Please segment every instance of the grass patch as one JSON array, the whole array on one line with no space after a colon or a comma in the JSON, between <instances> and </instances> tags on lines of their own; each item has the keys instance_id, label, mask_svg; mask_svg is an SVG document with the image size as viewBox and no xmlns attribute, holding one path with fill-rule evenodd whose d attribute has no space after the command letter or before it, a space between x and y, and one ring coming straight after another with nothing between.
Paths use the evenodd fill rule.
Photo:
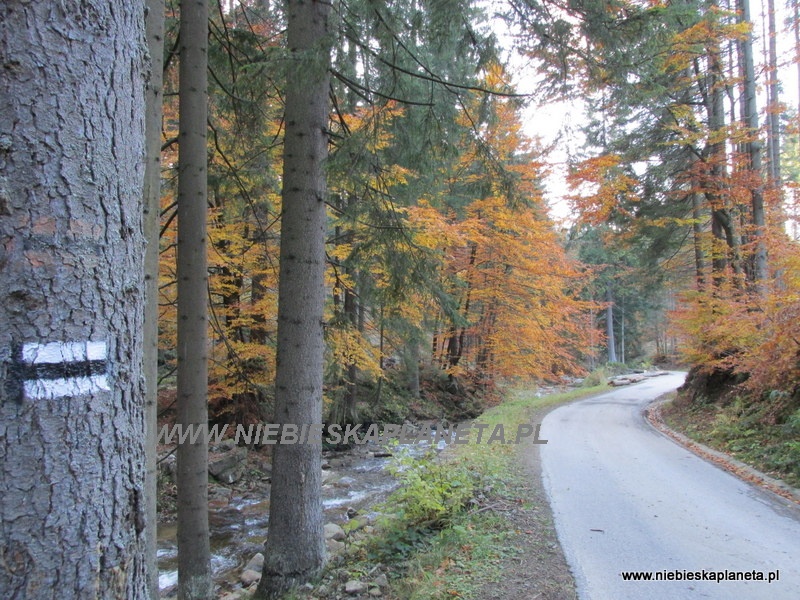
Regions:
<instances>
[{"instance_id":1,"label":"grass patch","mask_svg":"<svg viewBox=\"0 0 800 600\"><path fill-rule=\"evenodd\" d=\"M392 514L379 525L380 534L366 543L362 551L363 560L373 564L377 561L391 566L393 572L401 574L391 582L392 596L412 600L433 600L474 597L484 585L502 578L503 561L523 552L518 543L511 543L513 526L503 512L511 508L529 506L530 496L523 472L518 466L515 454L518 448L515 444L470 444L452 445L437 458L417 459L414 467L400 463L398 474L402 481L400 490L390 497L384 508ZM503 424L507 438L514 438L518 426L529 422L534 411L606 391L608 386L604 384L541 397L530 391L509 391L504 402L485 412L476 422L488 424L485 437L499 424ZM474 430L470 436L471 443L475 438Z\"/></svg>"}]
</instances>

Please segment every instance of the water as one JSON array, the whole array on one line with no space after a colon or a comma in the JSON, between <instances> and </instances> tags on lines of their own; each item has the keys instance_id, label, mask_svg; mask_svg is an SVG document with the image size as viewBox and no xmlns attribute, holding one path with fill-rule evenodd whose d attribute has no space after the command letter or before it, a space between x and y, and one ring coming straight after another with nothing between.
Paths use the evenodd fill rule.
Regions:
<instances>
[{"instance_id":1,"label":"water","mask_svg":"<svg viewBox=\"0 0 800 600\"><path fill-rule=\"evenodd\" d=\"M221 486L214 486L215 498L209 502L209 515L212 576L216 585L224 589L234 589L238 584L238 577L246 562L257 552L262 551L267 534L269 503L268 484L264 483L263 489L243 492L236 489L231 491ZM326 522L345 522L348 509L359 511L383 500L398 484L386 468L393 459L387 457L375 458L362 447L350 451L325 453L325 459L331 468L323 472L323 485L322 496ZM158 524L158 543L159 586L163 597L171 596L177 584L177 549L175 524ZM398 447L396 451L419 455L430 449L428 445L421 443L417 445Z\"/></svg>"}]
</instances>

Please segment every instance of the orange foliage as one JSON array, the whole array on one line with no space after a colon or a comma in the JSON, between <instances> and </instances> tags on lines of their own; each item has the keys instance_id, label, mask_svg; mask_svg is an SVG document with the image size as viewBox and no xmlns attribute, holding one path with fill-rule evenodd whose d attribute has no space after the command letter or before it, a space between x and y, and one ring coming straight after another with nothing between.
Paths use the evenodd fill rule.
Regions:
<instances>
[{"instance_id":1,"label":"orange foliage","mask_svg":"<svg viewBox=\"0 0 800 600\"><path fill-rule=\"evenodd\" d=\"M757 289L746 290L739 277L728 272L724 278L717 278L717 284L712 288L684 294L682 307L673 313L673 321L684 337L683 356L692 363L701 365L708 370L718 369L729 370L748 376L745 387L758 395L774 390L795 391L800 380L800 246L780 232L773 230L770 241L770 256L774 276Z\"/></svg>"},{"instance_id":2,"label":"orange foliage","mask_svg":"<svg viewBox=\"0 0 800 600\"><path fill-rule=\"evenodd\" d=\"M621 157L613 154L605 154L584 160L575 167L568 177L568 183L574 193L566 198L569 202L573 211L587 224L597 225L609 222L615 214L630 215L627 204L638 202L638 197L635 192L636 180L623 172L620 167Z\"/></svg>"},{"instance_id":3,"label":"orange foliage","mask_svg":"<svg viewBox=\"0 0 800 600\"><path fill-rule=\"evenodd\" d=\"M463 141L465 149L453 171L446 175L449 189L457 191L461 206L448 208L448 198L432 198L409 210L409 220L418 228L415 239L443 253L443 273L457 305L456 312L442 312L434 350L441 365L454 375L469 371L483 378L515 376L548 379L581 371L580 361L589 345L588 313L597 307L578 298L586 279L579 265L567 257L550 220L546 216L539 186L543 170L531 141L522 135L517 106L510 100L493 98L488 122ZM497 78L501 75L490 68L489 77ZM462 123L472 123L465 110Z\"/></svg>"}]
</instances>

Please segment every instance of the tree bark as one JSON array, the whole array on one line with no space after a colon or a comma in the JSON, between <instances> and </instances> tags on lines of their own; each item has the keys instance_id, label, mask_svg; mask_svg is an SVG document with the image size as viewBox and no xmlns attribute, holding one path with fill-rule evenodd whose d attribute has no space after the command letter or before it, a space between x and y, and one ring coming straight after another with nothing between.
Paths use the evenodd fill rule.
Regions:
<instances>
[{"instance_id":1,"label":"tree bark","mask_svg":"<svg viewBox=\"0 0 800 600\"><path fill-rule=\"evenodd\" d=\"M706 276L706 259L702 241L704 226L702 221L703 215L701 195L693 191L691 195L692 206L693 232L693 241L695 264L696 282L698 290L702 290L705 288Z\"/></svg>"},{"instance_id":2,"label":"tree bark","mask_svg":"<svg viewBox=\"0 0 800 600\"><path fill-rule=\"evenodd\" d=\"M144 467L145 462L142 364L143 278L142 194L143 184L145 71L143 1L34 2L7 0L0 8L0 342L0 588L3 598L145 598L146 594Z\"/></svg>"},{"instance_id":3,"label":"tree bark","mask_svg":"<svg viewBox=\"0 0 800 600\"><path fill-rule=\"evenodd\" d=\"M275 396L275 422L286 424L321 424L323 375L325 286L326 184L324 169L328 143L330 41L328 30L329 3L320 1L287 0L287 35L291 64L286 93L284 157ZM269 527L262 578L256 594L258 598L275 598L286 590L315 576L325 564L321 494L321 442L315 440L309 443L278 444L274 447Z\"/></svg>"},{"instance_id":4,"label":"tree bark","mask_svg":"<svg viewBox=\"0 0 800 600\"><path fill-rule=\"evenodd\" d=\"M775 0L767 0L768 34L769 38L768 47L768 79L767 83L768 101L768 138L769 176L771 186L779 188L782 180L781 170L780 113L781 109L778 73L777 33Z\"/></svg>"},{"instance_id":5,"label":"tree bark","mask_svg":"<svg viewBox=\"0 0 800 600\"><path fill-rule=\"evenodd\" d=\"M613 312L614 300L613 293L611 284L608 282L606 290L606 300L607 304L606 309L606 324L607 340L608 360L611 364L617 362L616 344L614 325L614 310Z\"/></svg>"},{"instance_id":6,"label":"tree bark","mask_svg":"<svg viewBox=\"0 0 800 600\"><path fill-rule=\"evenodd\" d=\"M157 556L157 428L158 406L157 402L158 366L158 287L159 261L159 225L161 181L161 143L163 84L164 15L165 8L164 0L147 0L145 23L148 49L150 56L150 71L146 92L146 146L144 192L144 233L146 242L145 265L144 359L146 439L146 484L145 488L147 553L147 570L149 598L159 598Z\"/></svg>"},{"instance_id":7,"label":"tree bark","mask_svg":"<svg viewBox=\"0 0 800 600\"><path fill-rule=\"evenodd\" d=\"M763 193L761 143L759 137L759 123L756 96L756 84L753 52L752 33L748 32L740 43L744 81L743 100L742 104L744 124L748 133L748 140L745 145L748 156L751 182L751 219L754 230L753 234L755 245L752 260L753 264L751 278L756 283L761 282L767 278L767 252L764 238L766 222ZM740 22L746 25L751 25L749 0L739 0Z\"/></svg>"},{"instance_id":8,"label":"tree bark","mask_svg":"<svg viewBox=\"0 0 800 600\"><path fill-rule=\"evenodd\" d=\"M207 313L208 284L207 255L207 54L208 12L206 0L181 0L180 13L178 242L177 247L177 367L177 422L184 426L207 427L208 366ZM200 435L196 442L179 444L177 451L177 529L179 581L178 596L183 599L206 599L212 596L208 518L208 441Z\"/></svg>"}]
</instances>

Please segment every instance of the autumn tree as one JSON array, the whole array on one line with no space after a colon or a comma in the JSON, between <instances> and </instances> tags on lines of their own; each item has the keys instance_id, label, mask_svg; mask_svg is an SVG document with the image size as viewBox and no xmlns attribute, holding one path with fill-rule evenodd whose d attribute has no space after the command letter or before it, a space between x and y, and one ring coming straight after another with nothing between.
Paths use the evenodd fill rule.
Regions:
<instances>
[{"instance_id":1,"label":"autumn tree","mask_svg":"<svg viewBox=\"0 0 800 600\"><path fill-rule=\"evenodd\" d=\"M522 132L518 100L513 95L484 97L476 95L464 103L459 120L461 126L460 155L450 171L442 174L446 192L425 196L425 203L409 212L422 229L420 236L443 254L441 270L445 290L453 302L443 305L433 337L433 354L456 386L459 375L468 375L486 384L499 377L520 377L550 379L579 371L585 339L584 316L590 305L582 303L577 295L584 279L579 267L565 255L552 223L547 218L540 187L542 169L535 146ZM502 68L495 64L488 68L482 83L487 88L507 93L511 91Z\"/></svg>"},{"instance_id":2,"label":"autumn tree","mask_svg":"<svg viewBox=\"0 0 800 600\"><path fill-rule=\"evenodd\" d=\"M737 4L738 12L717 3L641 4L628 2L600 3L589 2L564 8L572 20L561 20L562 36L549 38L529 50L547 65L546 71L556 78L567 69L580 73L581 88L599 100L602 110L588 127L589 154L575 172L592 173L588 167L613 158L620 173L629 178L632 194L603 194L603 185L611 192L619 176L594 180L597 189L581 196L581 217L590 220L602 214L605 224L623 233L619 240L635 247L653 268L670 272L669 281L683 276L684 287L697 289L683 297L674 321L682 333L685 354L702 369L751 376L758 394L769 388L750 348L795 371L773 353L781 337L769 322L779 323L795 304L788 290L790 279L779 276L769 279L768 253L783 257L791 246L783 232L779 206L780 190L764 183L761 161L762 134L756 102L753 30L745 3ZM566 39L572 40L572 49L559 43Z\"/></svg>"},{"instance_id":3,"label":"autumn tree","mask_svg":"<svg viewBox=\"0 0 800 600\"><path fill-rule=\"evenodd\" d=\"M0 535L3 541L0 587L5 598L144 598L147 594L145 543L147 522L144 492L145 435L142 377L143 266L142 207L146 57L144 53L144 2L87 2L78 9L73 3L34 3L13 1L4 3L0 23L0 57L5 71L0 83L0 237L3 246L0 274L1 390Z\"/></svg>"}]
</instances>

